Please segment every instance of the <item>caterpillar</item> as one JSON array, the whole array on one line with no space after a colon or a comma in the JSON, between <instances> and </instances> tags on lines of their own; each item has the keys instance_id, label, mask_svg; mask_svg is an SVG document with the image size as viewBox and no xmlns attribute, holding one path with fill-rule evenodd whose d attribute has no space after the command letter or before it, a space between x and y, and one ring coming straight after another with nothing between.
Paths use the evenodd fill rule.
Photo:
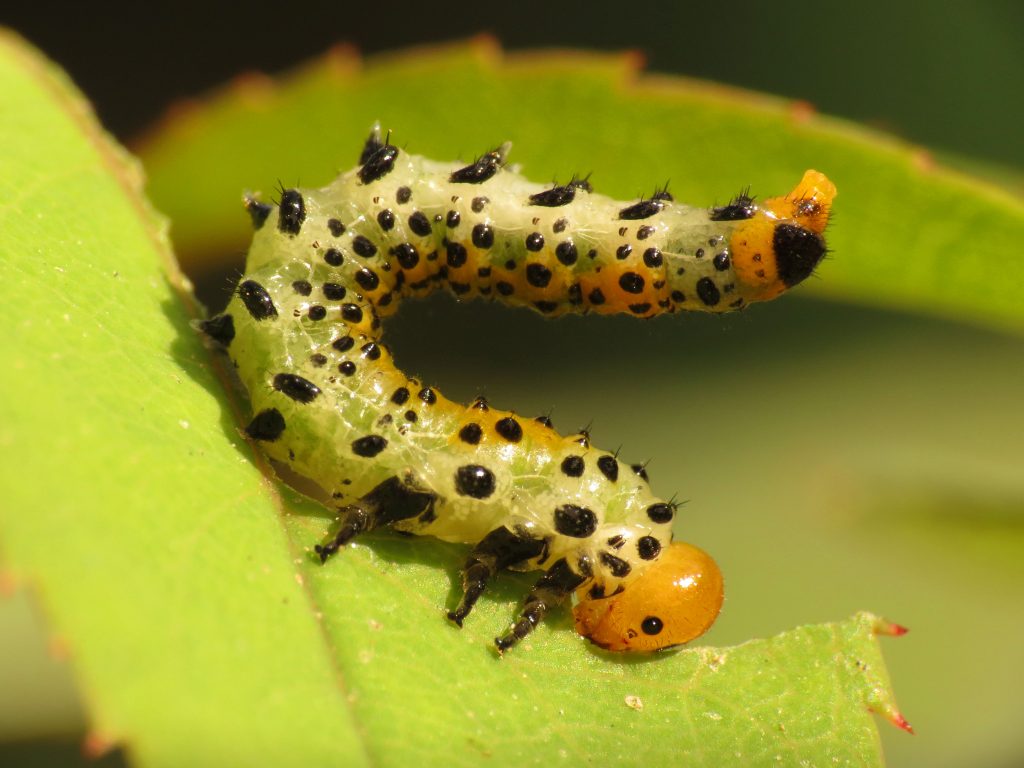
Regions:
<instances>
[{"instance_id":1,"label":"caterpillar","mask_svg":"<svg viewBox=\"0 0 1024 768\"><path fill-rule=\"evenodd\" d=\"M810 169L790 194L758 203L746 192L720 207L700 208L679 204L665 188L637 202L619 202L595 193L588 180L574 177L566 184L536 185L506 166L508 143L465 165L434 162L402 151L375 127L364 145L357 166L320 190L285 188L273 206L250 194L243 198L255 230L243 276L225 310L198 326L228 353L254 409L245 432L271 457L317 483L337 503L337 522L316 551L322 563L361 533L383 526L473 545L462 570L462 598L447 617L460 627L493 576L506 569L542 571L511 627L494 642L501 653L526 637L551 608L575 598L576 631L601 647L617 651L652 651L679 645L701 635L714 623L723 601L723 578L711 557L692 545L671 541L676 504L652 494L645 469L594 447L586 430L562 437L545 417L530 419L492 407L482 396L466 407L447 400L434 388L399 371L381 337L381 324L403 298L421 296L441 286L460 299L487 298L554 316L570 312L624 313L643 318L684 309L726 313L776 296L809 276L825 254L824 231L836 189L824 175Z\"/></svg>"}]
</instances>

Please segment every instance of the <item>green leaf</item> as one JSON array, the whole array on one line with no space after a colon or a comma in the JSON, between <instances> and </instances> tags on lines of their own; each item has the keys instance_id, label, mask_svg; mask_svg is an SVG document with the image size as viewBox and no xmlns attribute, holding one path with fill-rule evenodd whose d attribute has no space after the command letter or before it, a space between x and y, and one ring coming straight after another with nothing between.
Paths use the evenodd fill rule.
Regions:
<instances>
[{"instance_id":1,"label":"green leaf","mask_svg":"<svg viewBox=\"0 0 1024 768\"><path fill-rule=\"evenodd\" d=\"M344 47L288 78L283 87L256 75L245 76L211 101L179 107L139 148L149 172L151 197L175 222L173 234L187 269L240 251L249 237L237 209L240 189L272 190L278 183L320 186L354 163L369 126L378 118L400 146L435 159L470 158L506 139L514 141L512 159L533 179L567 178L573 173L590 173L597 190L625 199L648 193L668 179L676 198L697 204L723 203L746 185L762 197L788 192L808 167L822 169L840 190L828 239L834 253L805 290L836 298L935 313L1016 329L1023 327L1024 260L1004 257L1024 240L1024 206L1017 196L938 166L927 153L849 123L815 115L809 106L677 78L638 75L636 57L572 53L503 56L487 40L472 44L375 58L366 67Z\"/></svg>"},{"instance_id":2,"label":"green leaf","mask_svg":"<svg viewBox=\"0 0 1024 768\"><path fill-rule=\"evenodd\" d=\"M0 425L0 544L8 569L36 587L54 631L69 649L81 691L89 706L95 743L122 742L141 765L177 765L210 762L220 749L236 764L286 764L299 744L308 763L324 764L343 755L354 765L365 757L334 659L310 608L310 595L296 583L292 555L281 528L279 505L254 466L245 443L223 421L221 387L187 322L193 307L166 241L164 224L141 198L139 168L101 132L86 104L62 75L9 33L0 38L0 88L5 105L0 123L0 261L3 271L0 306L5 376Z\"/></svg>"},{"instance_id":3,"label":"green leaf","mask_svg":"<svg viewBox=\"0 0 1024 768\"><path fill-rule=\"evenodd\" d=\"M802 628L728 649L696 648L644 660L610 656L592 648L570 631L564 612L500 660L491 653L491 637L505 626L527 581L505 578L460 633L442 620L442 606L451 600L464 549L426 540L376 535L320 568L306 551L327 525L327 511L260 476L270 472L237 434L238 413L188 322L197 313L168 249L162 223L140 196L137 169L105 136L66 79L10 35L0 38L0 89L10 107L0 115L0 320L6 362L10 373L0 423L0 550L13 576L36 587L53 630L68 648L82 695L90 710L94 745L122 743L138 764L478 764L483 757L497 765L600 758L603 764L881 764L872 709L898 721L875 636L892 626L863 613L843 622ZM599 62L575 75L546 66L517 74L524 83L549 72L583 94L608 95L608 80ZM417 68L365 75L383 92ZM286 125L298 113L274 110L265 116ZM202 204L203 174L190 184ZM184 230L202 217L179 213ZM423 109L447 112L443 99Z\"/></svg>"}]
</instances>

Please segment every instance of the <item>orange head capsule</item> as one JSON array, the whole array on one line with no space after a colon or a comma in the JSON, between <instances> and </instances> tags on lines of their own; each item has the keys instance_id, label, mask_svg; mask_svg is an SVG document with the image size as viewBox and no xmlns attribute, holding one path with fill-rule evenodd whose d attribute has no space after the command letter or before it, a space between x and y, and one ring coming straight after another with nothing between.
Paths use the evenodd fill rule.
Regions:
<instances>
[{"instance_id":1,"label":"orange head capsule","mask_svg":"<svg viewBox=\"0 0 1024 768\"><path fill-rule=\"evenodd\" d=\"M757 210L754 216L740 223L729 238L732 261L738 280L737 290L749 302L771 299L807 278L814 270L826 252L825 242L822 236L828 222L832 202L836 194L836 187L826 176L814 170L807 170L798 185L786 196L767 199Z\"/></svg>"},{"instance_id":2,"label":"orange head capsule","mask_svg":"<svg viewBox=\"0 0 1024 768\"><path fill-rule=\"evenodd\" d=\"M700 549L682 542L675 542L665 550L659 558L621 592L606 598L590 599L582 589L578 594L579 601L574 610L576 631L606 650L647 652L666 649L689 641L703 634L715 622L724 598L722 575L713 559Z\"/></svg>"}]
</instances>

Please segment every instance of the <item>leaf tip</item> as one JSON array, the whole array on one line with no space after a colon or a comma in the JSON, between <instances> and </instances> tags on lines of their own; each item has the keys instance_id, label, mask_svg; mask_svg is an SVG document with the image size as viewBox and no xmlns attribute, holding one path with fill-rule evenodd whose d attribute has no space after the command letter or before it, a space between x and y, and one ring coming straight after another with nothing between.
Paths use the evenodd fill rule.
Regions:
<instances>
[{"instance_id":1,"label":"leaf tip","mask_svg":"<svg viewBox=\"0 0 1024 768\"><path fill-rule=\"evenodd\" d=\"M876 635L884 635L894 637L899 637L909 633L909 628L899 624L880 618L875 617L873 624L873 630Z\"/></svg>"},{"instance_id":2,"label":"leaf tip","mask_svg":"<svg viewBox=\"0 0 1024 768\"><path fill-rule=\"evenodd\" d=\"M912 735L914 735L915 731L909 722L904 718L902 714L897 711L889 718L894 725Z\"/></svg>"}]
</instances>

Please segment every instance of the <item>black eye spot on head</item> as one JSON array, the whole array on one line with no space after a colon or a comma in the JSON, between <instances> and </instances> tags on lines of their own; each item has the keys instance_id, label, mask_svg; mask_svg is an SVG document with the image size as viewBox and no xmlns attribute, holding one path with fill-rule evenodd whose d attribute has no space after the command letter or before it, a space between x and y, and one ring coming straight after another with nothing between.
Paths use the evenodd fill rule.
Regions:
<instances>
[{"instance_id":1,"label":"black eye spot on head","mask_svg":"<svg viewBox=\"0 0 1024 768\"><path fill-rule=\"evenodd\" d=\"M779 277L787 287L791 287L806 279L814 270L825 253L825 245L823 239L814 232L792 224L780 224L774 229L773 244Z\"/></svg>"},{"instance_id":2,"label":"black eye spot on head","mask_svg":"<svg viewBox=\"0 0 1024 768\"><path fill-rule=\"evenodd\" d=\"M663 628L663 623L660 618L653 616L647 616L641 623L641 629L645 634L653 636L659 634Z\"/></svg>"},{"instance_id":3,"label":"black eye spot on head","mask_svg":"<svg viewBox=\"0 0 1024 768\"><path fill-rule=\"evenodd\" d=\"M283 192L279 206L278 230L290 235L297 235L306 216L303 197L296 189L290 189Z\"/></svg>"}]
</instances>

